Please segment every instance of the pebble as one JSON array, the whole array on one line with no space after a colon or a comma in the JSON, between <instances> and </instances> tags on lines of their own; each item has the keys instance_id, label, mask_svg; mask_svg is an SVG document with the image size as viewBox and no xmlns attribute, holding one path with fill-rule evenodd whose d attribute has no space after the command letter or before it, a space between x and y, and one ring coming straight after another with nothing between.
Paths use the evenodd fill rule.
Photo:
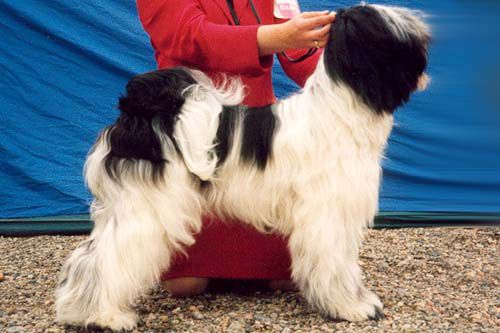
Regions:
<instances>
[{"instance_id":1,"label":"pebble","mask_svg":"<svg viewBox=\"0 0 500 333\"><path fill-rule=\"evenodd\" d=\"M227 332L230 333L245 333L246 331L245 325L239 321L232 321L228 327L227 328Z\"/></svg>"},{"instance_id":2,"label":"pebble","mask_svg":"<svg viewBox=\"0 0 500 333\"><path fill-rule=\"evenodd\" d=\"M3 273L1 271L0 274L0 282L3 281L4 281L5 277Z\"/></svg>"},{"instance_id":3,"label":"pebble","mask_svg":"<svg viewBox=\"0 0 500 333\"><path fill-rule=\"evenodd\" d=\"M195 319L200 320L204 318L203 314L198 311L196 311L192 313L192 315Z\"/></svg>"},{"instance_id":4,"label":"pebble","mask_svg":"<svg viewBox=\"0 0 500 333\"><path fill-rule=\"evenodd\" d=\"M47 331L47 333L59 333L61 332L59 328L49 328Z\"/></svg>"}]
</instances>

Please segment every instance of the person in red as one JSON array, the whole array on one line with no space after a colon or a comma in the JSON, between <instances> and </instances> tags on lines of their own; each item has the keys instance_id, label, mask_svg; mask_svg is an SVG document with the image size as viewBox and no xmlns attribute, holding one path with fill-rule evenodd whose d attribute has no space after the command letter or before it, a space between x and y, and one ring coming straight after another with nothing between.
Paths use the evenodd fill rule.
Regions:
<instances>
[{"instance_id":1,"label":"person in red","mask_svg":"<svg viewBox=\"0 0 500 333\"><path fill-rule=\"evenodd\" d=\"M324 12L305 12L289 20L275 18L274 0L137 0L137 7L140 19L145 31L149 34L159 69L182 66L199 69L216 81L220 73L240 76L248 91L243 103L249 106L266 106L276 101L272 84L272 71L273 55L277 52L280 63L286 74L302 87L315 68L321 52L317 52L303 61L293 63L292 58L301 57L310 48L320 48L325 45L334 15ZM186 249L187 256L180 254L174 260L169 270L162 277L164 287L175 296L187 296L201 293L206 289L209 278L226 279L262 279L271 280L271 287L286 287L290 278L290 259L286 239L276 235L264 235L249 227L239 224L204 217L202 230L196 237L196 244Z\"/></svg>"}]
</instances>

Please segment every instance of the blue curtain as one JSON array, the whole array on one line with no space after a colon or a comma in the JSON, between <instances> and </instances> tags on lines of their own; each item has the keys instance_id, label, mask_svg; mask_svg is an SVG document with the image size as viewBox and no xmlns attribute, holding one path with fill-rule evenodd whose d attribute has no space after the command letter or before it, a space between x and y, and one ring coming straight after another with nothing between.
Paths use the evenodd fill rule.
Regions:
<instances>
[{"instance_id":1,"label":"blue curtain","mask_svg":"<svg viewBox=\"0 0 500 333\"><path fill-rule=\"evenodd\" d=\"M82 170L84 160L99 131L117 117L116 101L129 77L155 68L151 46L138 21L134 1L100 0L84 1L68 0L36 1L0 0L0 218L14 218L87 213L90 196L83 183ZM376 1L380 3L400 5L426 11L434 33L429 72L432 82L428 90L415 96L409 104L396 113L396 123L388 146L380 203L381 210L389 212L413 211L420 212L500 212L500 65L500 4L495 1ZM300 1L303 10L333 9L359 3L355 1ZM278 95L283 96L298 89L284 77L279 68L275 68L275 84Z\"/></svg>"}]
</instances>

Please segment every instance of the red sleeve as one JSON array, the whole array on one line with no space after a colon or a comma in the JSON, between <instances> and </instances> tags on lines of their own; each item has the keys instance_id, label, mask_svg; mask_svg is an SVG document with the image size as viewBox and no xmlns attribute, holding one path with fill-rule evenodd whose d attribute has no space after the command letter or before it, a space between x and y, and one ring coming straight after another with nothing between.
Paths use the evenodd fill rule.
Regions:
<instances>
[{"instance_id":1,"label":"red sleeve","mask_svg":"<svg viewBox=\"0 0 500 333\"><path fill-rule=\"evenodd\" d=\"M141 21L145 30L150 36L152 44L156 51L158 56L168 58L171 62L199 68L204 71L224 72L236 74L259 75L272 65L272 57L259 57L257 38L258 25L235 26L213 23L209 21L199 2L195 0L138 0L137 5Z\"/></svg>"},{"instance_id":2,"label":"red sleeve","mask_svg":"<svg viewBox=\"0 0 500 333\"><path fill-rule=\"evenodd\" d=\"M280 53L278 53L278 58L283 69L287 76L297 83L299 86L303 87L305 83L310 76L314 71L318 63L320 57L323 51L319 49L315 54L301 62L297 63L292 63L287 59ZM296 59L305 54L308 50L294 50L286 52L287 56L293 59Z\"/></svg>"}]
</instances>

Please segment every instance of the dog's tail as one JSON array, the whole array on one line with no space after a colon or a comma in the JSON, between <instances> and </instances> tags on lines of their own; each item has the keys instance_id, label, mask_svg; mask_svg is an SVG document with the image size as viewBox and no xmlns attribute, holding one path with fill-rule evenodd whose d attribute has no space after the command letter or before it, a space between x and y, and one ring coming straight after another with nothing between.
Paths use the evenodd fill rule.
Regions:
<instances>
[{"instance_id":1,"label":"dog's tail","mask_svg":"<svg viewBox=\"0 0 500 333\"><path fill-rule=\"evenodd\" d=\"M216 152L215 154L216 137L220 122L219 117L223 109L223 105L236 105L241 103L244 96L244 87L239 78L230 78L223 76L216 87L211 80L202 73L198 71L190 71L197 83L184 90L183 94L186 98L184 105L175 125L174 134L175 141L181 151L184 161L190 172L196 175L202 180L206 181L213 177L217 165L218 159Z\"/></svg>"},{"instance_id":2,"label":"dog's tail","mask_svg":"<svg viewBox=\"0 0 500 333\"><path fill-rule=\"evenodd\" d=\"M217 157L214 151L214 143L219 123L219 116L223 105L239 104L244 97L244 89L239 79L223 78L217 87L203 73L185 68L174 68L137 75L128 82L125 95L120 98L119 103L120 115L115 124L104 130L90 153L86 163L85 173L88 186L95 196L106 195L106 182L115 182L131 177L144 183L153 183L164 178L166 165L173 162L183 162L190 172L202 180L208 180L213 176L217 163Z\"/></svg>"}]
</instances>

